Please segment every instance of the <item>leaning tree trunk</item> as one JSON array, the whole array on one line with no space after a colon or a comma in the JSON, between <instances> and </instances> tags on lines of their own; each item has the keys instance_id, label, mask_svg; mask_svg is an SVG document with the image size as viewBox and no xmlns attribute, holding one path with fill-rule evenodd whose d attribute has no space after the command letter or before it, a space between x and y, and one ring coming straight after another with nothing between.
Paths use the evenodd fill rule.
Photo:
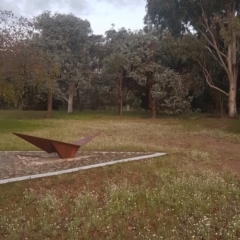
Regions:
<instances>
[{"instance_id":1,"label":"leaning tree trunk","mask_svg":"<svg viewBox=\"0 0 240 240\"><path fill-rule=\"evenodd\" d=\"M228 72L229 88L229 101L228 99L229 115L231 117L236 117L237 115L236 95L237 91L237 84L238 70L236 52L237 52L236 47L236 38L234 38L234 40L232 44L229 44L228 49L228 59L227 57L228 62L228 66L229 74Z\"/></svg>"},{"instance_id":2,"label":"leaning tree trunk","mask_svg":"<svg viewBox=\"0 0 240 240\"><path fill-rule=\"evenodd\" d=\"M52 113L52 100L53 96L52 91L50 91L48 92L47 101L47 112L46 117L49 117L47 118L51 117Z\"/></svg>"}]
</instances>

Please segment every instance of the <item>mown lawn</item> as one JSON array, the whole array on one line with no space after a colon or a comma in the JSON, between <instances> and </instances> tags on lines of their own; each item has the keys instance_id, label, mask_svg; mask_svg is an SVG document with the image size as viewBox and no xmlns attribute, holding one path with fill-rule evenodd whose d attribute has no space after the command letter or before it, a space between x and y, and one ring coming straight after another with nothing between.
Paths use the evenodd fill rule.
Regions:
<instances>
[{"instance_id":1,"label":"mown lawn","mask_svg":"<svg viewBox=\"0 0 240 240\"><path fill-rule=\"evenodd\" d=\"M44 119L44 112L30 112L0 111L0 150L35 150L37 149L13 135L13 131L72 142L83 136L102 130L102 134L87 145L82 150L127 151L153 151L166 152L167 156L131 163L127 163L70 174L53 177L8 184L0 185L0 239L132 239L240 239L240 185L239 174L237 170L240 160L240 149L239 120L205 118L204 116L191 116L178 118L160 117L154 120L148 118L147 113L130 112L120 119L111 112L89 112L75 113L71 115L55 112L52 119Z\"/></svg>"}]
</instances>

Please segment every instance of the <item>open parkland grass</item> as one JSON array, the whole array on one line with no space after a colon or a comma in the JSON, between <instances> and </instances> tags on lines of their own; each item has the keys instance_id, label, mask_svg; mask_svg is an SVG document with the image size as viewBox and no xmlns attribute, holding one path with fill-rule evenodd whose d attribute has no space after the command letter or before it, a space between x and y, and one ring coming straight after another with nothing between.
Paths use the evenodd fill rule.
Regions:
<instances>
[{"instance_id":1,"label":"open parkland grass","mask_svg":"<svg viewBox=\"0 0 240 240\"><path fill-rule=\"evenodd\" d=\"M159 158L121 164L52 177L0 185L0 239L32 239L72 239L166 239L231 240L240 238L240 119L226 119L208 118L202 115L193 115L181 117L171 117L161 116L156 119L150 119L147 112L125 112L123 117L116 116L114 112L76 112L70 115L62 112L54 112L52 118L46 120L44 112L18 111L0 111L0 151L27 150L38 150L34 147L15 136L11 132L19 132L69 142L73 142L80 138L95 132L102 130L102 134L83 147L82 150L107 151L167 152L167 155Z\"/></svg>"}]
</instances>

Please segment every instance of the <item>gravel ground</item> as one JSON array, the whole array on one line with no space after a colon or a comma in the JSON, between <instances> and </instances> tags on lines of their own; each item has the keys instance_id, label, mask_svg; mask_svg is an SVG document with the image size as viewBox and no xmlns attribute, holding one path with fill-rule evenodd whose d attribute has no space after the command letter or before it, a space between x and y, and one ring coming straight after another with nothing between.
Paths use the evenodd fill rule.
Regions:
<instances>
[{"instance_id":1,"label":"gravel ground","mask_svg":"<svg viewBox=\"0 0 240 240\"><path fill-rule=\"evenodd\" d=\"M124 159L151 154L152 153L134 152L78 152L74 158L68 159L62 159L56 154L50 154L43 152L39 151L33 152L27 152L13 151L15 152L0 151L0 180L5 179L37 174L53 172L68 169L85 166L101 163L119 160Z\"/></svg>"}]
</instances>

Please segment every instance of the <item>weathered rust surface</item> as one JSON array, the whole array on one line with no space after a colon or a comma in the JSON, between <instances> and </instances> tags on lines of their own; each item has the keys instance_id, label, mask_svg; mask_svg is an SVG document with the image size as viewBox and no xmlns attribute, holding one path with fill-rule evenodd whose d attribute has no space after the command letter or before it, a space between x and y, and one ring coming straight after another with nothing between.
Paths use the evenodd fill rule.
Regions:
<instances>
[{"instance_id":1,"label":"weathered rust surface","mask_svg":"<svg viewBox=\"0 0 240 240\"><path fill-rule=\"evenodd\" d=\"M82 139L74 143L75 144L81 146L82 146L93 139L94 138L99 135L102 131L101 131L99 132L98 132Z\"/></svg>"},{"instance_id":2,"label":"weathered rust surface","mask_svg":"<svg viewBox=\"0 0 240 240\"><path fill-rule=\"evenodd\" d=\"M80 147L90 141L102 132L99 132L82 139L73 144L54 140L50 139L32 136L24 134L16 133L12 133L19 137L32 144L39 148L48 153L52 153L55 152L62 158L73 158Z\"/></svg>"}]
</instances>

